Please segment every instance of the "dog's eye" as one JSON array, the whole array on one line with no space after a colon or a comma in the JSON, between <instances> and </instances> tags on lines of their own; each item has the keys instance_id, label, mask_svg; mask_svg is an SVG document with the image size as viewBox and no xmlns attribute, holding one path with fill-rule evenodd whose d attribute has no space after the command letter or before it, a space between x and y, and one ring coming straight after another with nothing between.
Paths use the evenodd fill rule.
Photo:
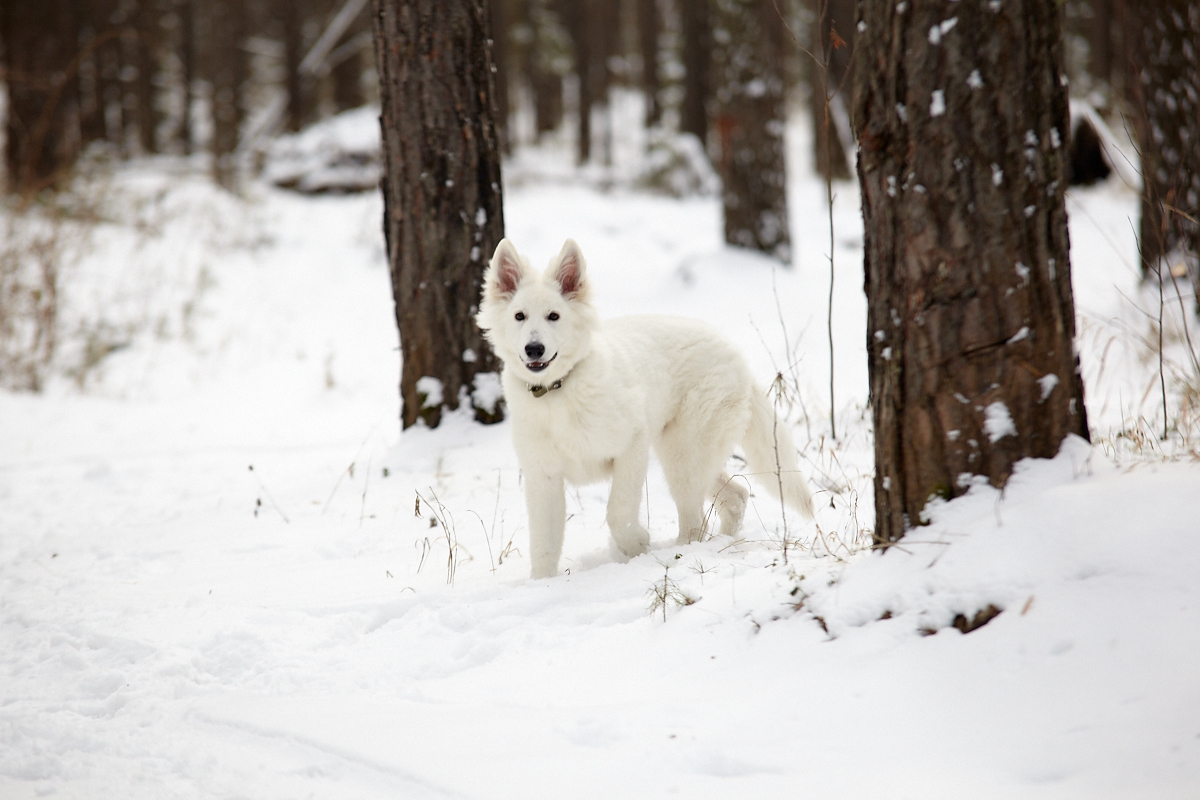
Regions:
<instances>
[{"instance_id":1,"label":"dog's eye","mask_svg":"<svg viewBox=\"0 0 1200 800\"><path fill-rule=\"evenodd\" d=\"M524 321L526 317L524 313L523 312L519 312L515 315L515 319L518 321Z\"/></svg>"},{"instance_id":2,"label":"dog's eye","mask_svg":"<svg viewBox=\"0 0 1200 800\"><path fill-rule=\"evenodd\" d=\"M551 312L547 318L550 321L557 321L559 318L559 314L556 312Z\"/></svg>"}]
</instances>

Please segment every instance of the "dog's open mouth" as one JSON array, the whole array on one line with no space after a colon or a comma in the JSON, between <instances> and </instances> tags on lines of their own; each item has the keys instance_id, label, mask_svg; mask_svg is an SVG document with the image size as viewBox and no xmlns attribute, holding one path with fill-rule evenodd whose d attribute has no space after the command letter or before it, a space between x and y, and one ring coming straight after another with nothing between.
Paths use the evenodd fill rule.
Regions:
<instances>
[{"instance_id":1,"label":"dog's open mouth","mask_svg":"<svg viewBox=\"0 0 1200 800\"><path fill-rule=\"evenodd\" d=\"M546 361L530 361L525 363L526 368L532 372L538 372L542 371L549 366L550 363L556 358L557 354Z\"/></svg>"}]
</instances>

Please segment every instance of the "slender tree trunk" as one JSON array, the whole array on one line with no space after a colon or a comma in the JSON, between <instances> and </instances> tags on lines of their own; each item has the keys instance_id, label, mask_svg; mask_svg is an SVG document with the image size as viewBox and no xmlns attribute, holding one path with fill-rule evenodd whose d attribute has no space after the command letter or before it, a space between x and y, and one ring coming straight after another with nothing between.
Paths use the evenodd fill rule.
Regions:
<instances>
[{"instance_id":1,"label":"slender tree trunk","mask_svg":"<svg viewBox=\"0 0 1200 800\"><path fill-rule=\"evenodd\" d=\"M557 58L556 49L566 47L558 14L552 9L550 0L526 0L525 8L527 21L530 27L530 39L527 54L527 69L535 107L535 126L538 136L559 129L563 120L563 83L560 65L556 64Z\"/></svg>"},{"instance_id":2,"label":"slender tree trunk","mask_svg":"<svg viewBox=\"0 0 1200 800\"><path fill-rule=\"evenodd\" d=\"M363 60L361 51L356 50L346 54L332 67L331 72L334 105L338 112L361 107L365 101L362 85L363 72L362 67Z\"/></svg>"},{"instance_id":3,"label":"slender tree trunk","mask_svg":"<svg viewBox=\"0 0 1200 800\"><path fill-rule=\"evenodd\" d=\"M855 63L854 119L860 149L858 166L865 230L865 287L868 298L868 349L876 465L876 541L886 544L901 539L907 527L920 524L926 503L934 496L949 498L965 492L974 474L1001 488L1021 457L1054 457L1067 434L1088 435L1081 380L1073 345L1075 328L1064 199L1068 113L1063 75L1060 6L1040 0L1006 0L1002 3L967 3L942 0L897 5L893 0L862 0Z\"/></svg>"},{"instance_id":4,"label":"slender tree trunk","mask_svg":"<svg viewBox=\"0 0 1200 800\"><path fill-rule=\"evenodd\" d=\"M586 164L591 158L592 135L591 126L591 109L595 101L592 68L592 40L589 34L590 26L588 0L566 0L560 3L565 23L572 41L574 54L575 72L578 77L577 163Z\"/></svg>"},{"instance_id":5,"label":"slender tree trunk","mask_svg":"<svg viewBox=\"0 0 1200 800\"><path fill-rule=\"evenodd\" d=\"M718 50L716 93L719 109L717 122L721 151L719 167L723 183L723 196L725 240L731 244L761 250L789 264L791 260L786 191L784 82L782 72L783 24L772 0L718 0L713 36L722 43Z\"/></svg>"},{"instance_id":6,"label":"slender tree trunk","mask_svg":"<svg viewBox=\"0 0 1200 800\"><path fill-rule=\"evenodd\" d=\"M681 111L681 129L698 137L702 145L707 145L709 118L708 104L713 91L712 36L712 27L710 11L710 0L679 0L683 43L684 81L684 96Z\"/></svg>"},{"instance_id":7,"label":"slender tree trunk","mask_svg":"<svg viewBox=\"0 0 1200 800\"><path fill-rule=\"evenodd\" d=\"M645 126L652 127L659 124L662 110L658 95L660 90L659 73L659 43L660 23L657 5L657 0L637 0L638 24L642 66L642 87L646 97Z\"/></svg>"},{"instance_id":8,"label":"slender tree trunk","mask_svg":"<svg viewBox=\"0 0 1200 800\"><path fill-rule=\"evenodd\" d=\"M847 79L855 32L855 0L815 0L816 7L814 11L819 13L821 25L812 29L819 36L812 44L812 52L822 58L829 68L825 69L810 60L808 64L812 94L811 108L814 130L814 162L820 176L843 180L851 178L847 152L843 146L837 125L837 112L844 111L848 105L845 100L851 88ZM825 98L830 98L828 106Z\"/></svg>"},{"instance_id":9,"label":"slender tree trunk","mask_svg":"<svg viewBox=\"0 0 1200 800\"><path fill-rule=\"evenodd\" d=\"M479 421L494 422L503 418L503 408L490 404L486 384L497 380L498 364L474 322L486 263L503 234L500 154L494 124L496 109L487 0L374 0L375 40L382 106L384 225L402 353L401 391L405 429L422 419L433 428L440 422L443 408L456 409L465 393Z\"/></svg>"},{"instance_id":10,"label":"slender tree trunk","mask_svg":"<svg viewBox=\"0 0 1200 800\"><path fill-rule=\"evenodd\" d=\"M588 35L593 40L589 50L591 62L588 69L593 107L599 107L603 127L600 138L602 163L610 167L613 162L613 122L610 98L613 75L609 65L611 59L617 55L620 25L620 0L586 0L589 6L588 17Z\"/></svg>"},{"instance_id":11,"label":"slender tree trunk","mask_svg":"<svg viewBox=\"0 0 1200 800\"><path fill-rule=\"evenodd\" d=\"M496 111L495 124L498 140L503 153L508 154L512 153L512 144L509 139L508 122L510 111L511 64L509 40L509 27L507 8L508 0L489 0L489 10L493 34L492 45L493 62L495 69L494 75Z\"/></svg>"},{"instance_id":12,"label":"slender tree trunk","mask_svg":"<svg viewBox=\"0 0 1200 800\"><path fill-rule=\"evenodd\" d=\"M162 116L155 101L156 93L154 81L158 68L158 55L161 44L160 29L160 10L155 0L138 0L135 22L137 37L133 43L134 61L137 71L134 83L134 94L135 102L134 113L137 129L138 143L143 152L153 153L158 151L157 132Z\"/></svg>"},{"instance_id":13,"label":"slender tree trunk","mask_svg":"<svg viewBox=\"0 0 1200 800\"><path fill-rule=\"evenodd\" d=\"M309 0L276 0L282 30L284 49L284 83L288 98L286 127L290 131L297 132L316 118L315 93L311 77L301 74L299 67L306 53L306 43L304 35L304 23L312 9Z\"/></svg>"},{"instance_id":14,"label":"slender tree trunk","mask_svg":"<svg viewBox=\"0 0 1200 800\"><path fill-rule=\"evenodd\" d=\"M194 98L194 85L196 78L196 40L195 29L196 25L194 0L177 0L177 6L180 22L180 57L183 87L183 111L179 134L185 154L191 154L193 150L193 139L194 135L192 109Z\"/></svg>"},{"instance_id":15,"label":"slender tree trunk","mask_svg":"<svg viewBox=\"0 0 1200 800\"><path fill-rule=\"evenodd\" d=\"M1191 0L1149 0L1137 8L1136 68L1132 89L1143 175L1140 228L1140 244L1144 271L1156 275L1164 259L1169 261L1169 269L1200 257L1200 51L1200 4ZM1200 280L1194 267L1192 273L1200 291Z\"/></svg>"},{"instance_id":16,"label":"slender tree trunk","mask_svg":"<svg viewBox=\"0 0 1200 800\"><path fill-rule=\"evenodd\" d=\"M209 69L212 86L212 109L213 131L211 146L214 176L223 187L232 188L237 179L236 150L244 117L243 94L249 71L248 56L242 44L247 32L246 8L237 0L211 0L209 8Z\"/></svg>"},{"instance_id":17,"label":"slender tree trunk","mask_svg":"<svg viewBox=\"0 0 1200 800\"><path fill-rule=\"evenodd\" d=\"M1113 22L1113 0L1089 0L1091 16L1087 31L1088 53L1088 72L1093 79L1111 84L1111 75L1113 68L1114 47Z\"/></svg>"},{"instance_id":18,"label":"slender tree trunk","mask_svg":"<svg viewBox=\"0 0 1200 800\"><path fill-rule=\"evenodd\" d=\"M54 184L74 162L80 149L77 79L80 13L74 0L42 0L38 2L7 2L0 3L0 35L4 43L9 96L7 117L6 156L10 190L26 194Z\"/></svg>"}]
</instances>

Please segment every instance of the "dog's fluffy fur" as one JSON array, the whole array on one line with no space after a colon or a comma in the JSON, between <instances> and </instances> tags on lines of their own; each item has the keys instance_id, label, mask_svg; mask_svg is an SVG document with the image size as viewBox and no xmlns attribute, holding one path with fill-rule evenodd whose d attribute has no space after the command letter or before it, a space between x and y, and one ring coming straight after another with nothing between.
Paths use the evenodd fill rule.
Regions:
<instances>
[{"instance_id":1,"label":"dog's fluffy fur","mask_svg":"<svg viewBox=\"0 0 1200 800\"><path fill-rule=\"evenodd\" d=\"M725 473L725 462L740 443L751 475L774 495L811 519L811 491L798 470L796 453L788 426L778 419L738 350L707 326L694 320L654 315L623 317L602 323L590 301L584 258L575 242L569 239L543 274L535 272L507 239L500 242L487 270L478 324L503 362L503 386L526 491L533 578L556 575L561 554L566 513L564 480L575 485L612 479L606 519L619 550L631 557L648 551L650 535L639 522L639 510L651 447L659 458L678 510L678 542L698 541L705 529L704 500L714 497L723 535L739 530L749 495L746 484Z\"/></svg>"}]
</instances>

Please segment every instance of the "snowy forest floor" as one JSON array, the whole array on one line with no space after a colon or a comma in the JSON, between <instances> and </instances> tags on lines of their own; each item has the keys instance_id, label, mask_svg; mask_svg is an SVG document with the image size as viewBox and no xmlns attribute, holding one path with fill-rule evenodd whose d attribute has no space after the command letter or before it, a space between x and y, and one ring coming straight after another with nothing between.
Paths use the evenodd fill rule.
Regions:
<instances>
[{"instance_id":1,"label":"snowy forest floor","mask_svg":"<svg viewBox=\"0 0 1200 800\"><path fill-rule=\"evenodd\" d=\"M1163 443L1158 354L1159 291L1137 276L1136 194L1116 181L1070 193L1072 262L1092 444L1070 439L1054 461L1024 461L1002 493L985 485L931 510L932 522L885 554L870 551L872 450L867 397L861 222L856 185L837 183L834 222L835 441L829 423L829 232L823 186L812 176L803 121L791 129L791 221L796 259L791 268L723 246L715 197L672 198L634 190L622 171L573 170L562 144L520 151L506 167L506 234L539 264L573 236L586 253L602 317L648 311L704 318L740 345L765 387L777 374L820 508L815 526L783 515L764 495L755 496L742 537L674 547L674 508L660 473L649 477L643 513L656 549L624 564L604 529L605 486L570 491L564 576L529 581L523 496L506 423L485 428L454 414L439 429L398 432L398 351L377 194L307 198L253 182L239 198L215 189L193 163L141 161L89 185L94 221L56 223L63 261L59 351L42 394L0 392L0 797L155 798L741 798L1192 798L1200 784L1200 441L1196 375L1183 333L1192 316L1168 286L1164 315L1168 439Z\"/></svg>"}]
</instances>

